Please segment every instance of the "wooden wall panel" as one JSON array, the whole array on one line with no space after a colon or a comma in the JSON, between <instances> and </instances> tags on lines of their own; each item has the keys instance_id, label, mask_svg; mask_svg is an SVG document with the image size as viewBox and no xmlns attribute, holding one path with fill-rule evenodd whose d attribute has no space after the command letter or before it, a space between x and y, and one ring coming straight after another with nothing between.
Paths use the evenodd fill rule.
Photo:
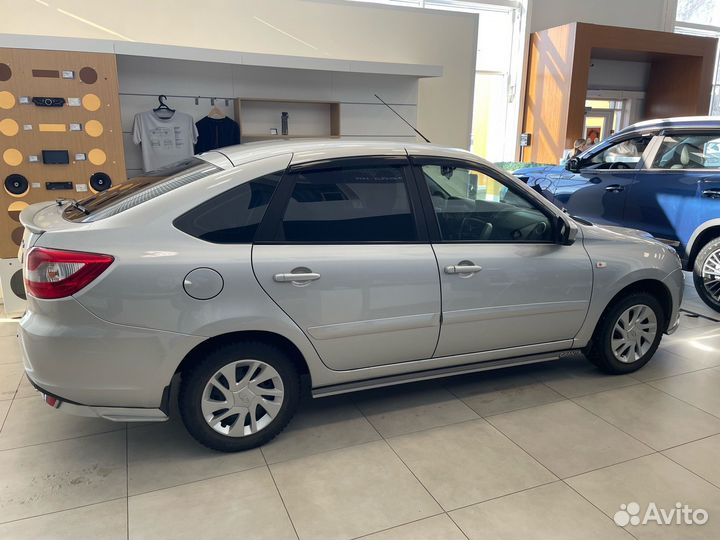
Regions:
<instances>
[{"instance_id":1,"label":"wooden wall panel","mask_svg":"<svg viewBox=\"0 0 720 540\"><path fill-rule=\"evenodd\" d=\"M702 57L684 56L673 56L654 61L651 66L646 94L645 109L645 116L650 118L663 117L670 117L707 114L709 109L710 91L698 97L698 89L708 87L702 83L703 71L703 61Z\"/></svg>"},{"instance_id":2,"label":"wooden wall panel","mask_svg":"<svg viewBox=\"0 0 720 540\"><path fill-rule=\"evenodd\" d=\"M531 37L528 65L528 72L523 125L523 132L532 133L531 144L524 149L522 157L523 161L534 161L546 163L556 162L562 154L565 142L565 133L570 100L570 82L573 72L575 33L575 25L566 25L541 32L534 33Z\"/></svg>"},{"instance_id":3,"label":"wooden wall panel","mask_svg":"<svg viewBox=\"0 0 720 540\"><path fill-rule=\"evenodd\" d=\"M592 58L642 61L651 62L650 77L646 94L646 109L640 119L673 116L708 114L717 43L717 39L645 30L579 23L572 23L532 34L530 44L523 130L532 134L532 146L525 149L523 159L547 163L557 163L564 150L571 148L575 139L582 138L590 63Z\"/></svg>"},{"instance_id":4,"label":"wooden wall panel","mask_svg":"<svg viewBox=\"0 0 720 540\"><path fill-rule=\"evenodd\" d=\"M0 80L0 124L12 128L0 131L0 183L10 174L20 174L26 177L31 186L27 192L19 196L11 195L0 185L0 258L16 257L18 232L17 212L7 212L11 203L19 203L13 207L64 197L83 198L91 194L88 178L97 171L109 174L114 184L126 180L115 55L108 54L0 48L0 65L8 65L12 75L6 80ZM20 104L20 97L62 97L67 101L63 107L39 107L33 104ZM70 163L66 165L42 164L42 152L44 150L68 150ZM71 190L46 190L46 182L69 181L74 185ZM85 154L88 158L105 155L105 163L75 160L76 154ZM62 71L74 71L74 79L51 76ZM11 155L21 154L21 162L15 166L12 159L7 160L2 157ZM69 106L69 98L78 98L85 105ZM69 131L70 123L82 125L82 131ZM54 125L50 131L41 131L40 124ZM3 95L7 106L14 102L10 108L2 108ZM38 156L38 162L29 162L30 156ZM14 123L18 126L17 134L12 134ZM78 186L85 186L88 191L77 191ZM32 126L27 131L23 126Z\"/></svg>"}]
</instances>

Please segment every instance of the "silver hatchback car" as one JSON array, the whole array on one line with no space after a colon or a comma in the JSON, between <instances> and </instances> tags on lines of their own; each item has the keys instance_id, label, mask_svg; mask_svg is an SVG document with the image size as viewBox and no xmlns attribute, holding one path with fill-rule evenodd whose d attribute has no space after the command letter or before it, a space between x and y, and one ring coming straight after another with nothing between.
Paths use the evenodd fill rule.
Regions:
<instances>
[{"instance_id":1,"label":"silver hatchback car","mask_svg":"<svg viewBox=\"0 0 720 540\"><path fill-rule=\"evenodd\" d=\"M518 180L468 152L418 144L334 140L254 143L207 153L76 202L68 200L32 205L20 215L26 229L22 253L29 306L19 330L27 375L48 404L65 412L120 421L161 421L167 418L172 387L178 386L179 411L189 432L206 447L233 452L261 445L279 433L290 420L304 390L315 397L451 375L556 359L561 352L580 348L602 371L627 374L643 366L653 356L663 335L677 328L683 283L680 261L672 249L637 231L597 226L570 218Z\"/></svg>"}]
</instances>

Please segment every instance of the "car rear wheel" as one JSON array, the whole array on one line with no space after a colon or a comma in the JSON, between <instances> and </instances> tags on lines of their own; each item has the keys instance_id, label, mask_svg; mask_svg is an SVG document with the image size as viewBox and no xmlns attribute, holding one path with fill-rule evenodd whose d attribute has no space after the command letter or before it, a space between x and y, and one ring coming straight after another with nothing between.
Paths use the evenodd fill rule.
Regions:
<instances>
[{"instance_id":1,"label":"car rear wheel","mask_svg":"<svg viewBox=\"0 0 720 540\"><path fill-rule=\"evenodd\" d=\"M634 292L609 306L599 322L591 343L584 351L587 357L602 370L611 374L623 374L638 370L648 362L659 346L663 330L664 312L658 300L651 294L644 292Z\"/></svg>"},{"instance_id":2,"label":"car rear wheel","mask_svg":"<svg viewBox=\"0 0 720 540\"><path fill-rule=\"evenodd\" d=\"M281 350L269 344L257 342L243 342L221 345L183 375L179 397L179 407L186 429L203 445L219 451L230 452L245 450L264 444L281 432L293 416L298 404L300 391L299 376L291 359Z\"/></svg>"},{"instance_id":3,"label":"car rear wheel","mask_svg":"<svg viewBox=\"0 0 720 540\"><path fill-rule=\"evenodd\" d=\"M695 287L701 299L710 307L714 310L720 312L720 239L715 239L706 244L698 254L695 260L693 271L693 278Z\"/></svg>"}]
</instances>

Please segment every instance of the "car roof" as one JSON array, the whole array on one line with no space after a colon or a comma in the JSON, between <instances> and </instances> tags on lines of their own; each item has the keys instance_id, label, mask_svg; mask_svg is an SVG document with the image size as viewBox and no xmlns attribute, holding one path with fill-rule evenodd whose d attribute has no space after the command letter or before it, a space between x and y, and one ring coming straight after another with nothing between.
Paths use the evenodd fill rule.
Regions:
<instances>
[{"instance_id":1,"label":"car roof","mask_svg":"<svg viewBox=\"0 0 720 540\"><path fill-rule=\"evenodd\" d=\"M473 161L488 164L485 160L465 150L424 143L401 142L383 140L329 139L316 138L318 139L302 139L261 141L231 146L212 151L222 153L234 166L269 157L282 154L292 154L292 164L338 158L359 156L391 156L420 155L446 157Z\"/></svg>"},{"instance_id":2,"label":"car roof","mask_svg":"<svg viewBox=\"0 0 720 540\"><path fill-rule=\"evenodd\" d=\"M665 129L716 129L720 130L720 116L688 116L681 117L654 119L640 122L629 126L619 131L616 135L640 132L646 132L659 131Z\"/></svg>"}]
</instances>

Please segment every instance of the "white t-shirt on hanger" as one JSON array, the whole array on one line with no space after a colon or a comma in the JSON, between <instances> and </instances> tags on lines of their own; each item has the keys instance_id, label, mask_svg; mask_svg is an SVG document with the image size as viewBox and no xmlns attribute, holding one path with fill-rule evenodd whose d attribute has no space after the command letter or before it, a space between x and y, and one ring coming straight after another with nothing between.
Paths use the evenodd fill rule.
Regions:
<instances>
[{"instance_id":1,"label":"white t-shirt on hanger","mask_svg":"<svg viewBox=\"0 0 720 540\"><path fill-rule=\"evenodd\" d=\"M194 155L193 146L199 136L193 119L190 115L176 111L170 118L166 119L159 118L154 111L146 111L135 115L133 127L133 140L135 144L141 144L144 171L148 172L190 157Z\"/></svg>"}]
</instances>

